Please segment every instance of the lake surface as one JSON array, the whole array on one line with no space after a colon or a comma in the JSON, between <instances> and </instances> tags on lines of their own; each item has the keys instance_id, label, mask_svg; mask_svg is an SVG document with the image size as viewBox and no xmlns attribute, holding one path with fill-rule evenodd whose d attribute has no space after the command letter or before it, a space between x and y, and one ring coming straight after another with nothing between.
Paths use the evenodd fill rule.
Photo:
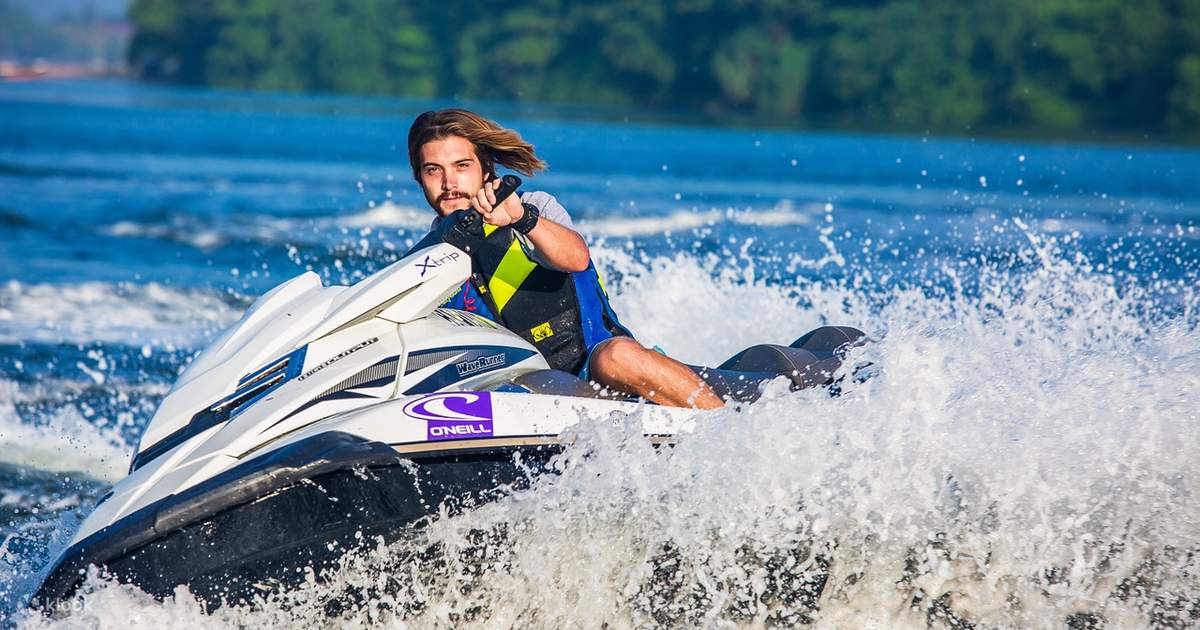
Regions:
<instances>
[{"instance_id":1,"label":"lake surface","mask_svg":"<svg viewBox=\"0 0 1200 630\"><path fill-rule=\"evenodd\" d=\"M634 428L581 419L576 438L593 455L516 497L430 526L424 542L455 550L470 531L510 531L488 559L429 574L412 572L414 609L380 596L345 614L354 622L418 626L751 626L812 621L819 627L924 627L958 618L1000 627L1058 626L1095 619L1117 627L1195 623L1200 610L1200 439L1200 152L1196 149L676 127L582 120L578 111L528 110L517 104L477 103L471 106L523 132L552 167L525 185L557 195L591 245L621 318L644 341L690 362L718 362L753 342L787 343L822 322L859 326L879 342L861 351L881 372L838 398L775 389L748 410L716 414L669 452L653 452ZM0 83L0 615L24 626L189 622L264 627L322 619L322 596L360 583L352 570L290 601L205 614L185 592L164 604L96 577L74 616L52 622L19 614L41 571L108 485L123 476L142 428L183 364L260 293L308 268L344 285L392 262L424 233L432 216L410 174L403 141L414 115L449 102L235 93L100 81ZM797 563L827 563L828 583L816 604L779 596L780 564L801 540L813 551ZM666 589L646 576L665 563L678 568ZM455 569L482 574L470 589L456 588Z\"/></svg>"}]
</instances>

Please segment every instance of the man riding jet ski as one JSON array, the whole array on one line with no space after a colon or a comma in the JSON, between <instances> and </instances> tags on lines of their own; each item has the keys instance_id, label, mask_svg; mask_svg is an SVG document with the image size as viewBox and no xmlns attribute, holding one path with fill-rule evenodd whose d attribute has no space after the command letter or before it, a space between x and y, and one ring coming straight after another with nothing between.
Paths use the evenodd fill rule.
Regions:
<instances>
[{"instance_id":1,"label":"man riding jet ski","mask_svg":"<svg viewBox=\"0 0 1200 630\"><path fill-rule=\"evenodd\" d=\"M507 132L481 124L474 127L495 155L453 133L430 141L454 125L414 125L414 168L439 216L434 229L411 253L350 287L324 286L314 272L303 273L259 297L244 316L189 363L144 430L127 476L100 500L48 571L31 604L48 612L67 609L92 567L161 598L184 586L211 606L254 601L337 565L346 553L416 536L423 522L501 496L552 470L544 464L566 447L558 436L583 420L626 422L634 415L648 438L667 444L705 412L680 406L754 401L767 381L786 378L794 389L833 385L847 350L864 339L860 330L832 325L813 330L787 346L763 344L745 349L715 368L683 366L634 343L611 310L582 243L547 195L521 195L528 207L508 203L521 181L512 174L484 185L481 178L501 159L518 170L533 170L532 151ZM593 378L642 402L596 390L577 375Z\"/></svg>"},{"instance_id":2,"label":"man riding jet ski","mask_svg":"<svg viewBox=\"0 0 1200 630\"><path fill-rule=\"evenodd\" d=\"M505 326L536 346L553 368L581 376L617 391L665 405L704 408L720 408L724 402L687 365L638 344L613 312L582 237L573 230L570 216L551 194L531 192L498 200L496 193L502 182L495 173L496 163L531 176L547 166L520 135L472 112L459 108L425 112L415 119L408 134L408 152L413 174L438 217L432 222L431 235L454 211L470 208L482 215L486 237L478 251L472 253L477 271L448 304L452 308L476 312Z\"/></svg>"}]
</instances>

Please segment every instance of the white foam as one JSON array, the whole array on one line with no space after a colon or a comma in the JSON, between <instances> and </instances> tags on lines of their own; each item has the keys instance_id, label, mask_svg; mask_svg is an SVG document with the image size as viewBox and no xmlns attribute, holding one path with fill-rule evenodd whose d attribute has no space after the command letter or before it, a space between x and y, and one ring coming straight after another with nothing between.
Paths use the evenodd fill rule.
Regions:
<instances>
[{"instance_id":1,"label":"white foam","mask_svg":"<svg viewBox=\"0 0 1200 630\"><path fill-rule=\"evenodd\" d=\"M716 211L698 212L681 211L665 216L656 216L583 220L576 222L576 226L583 235L596 236L625 237L662 234L669 232L680 232L713 225L722 219L722 214Z\"/></svg>"},{"instance_id":2,"label":"white foam","mask_svg":"<svg viewBox=\"0 0 1200 630\"><path fill-rule=\"evenodd\" d=\"M320 222L352 228L377 227L385 227L402 228L418 231L427 229L435 215L431 209L404 205L397 205L388 201L352 214L321 219Z\"/></svg>"},{"instance_id":3,"label":"white foam","mask_svg":"<svg viewBox=\"0 0 1200 630\"><path fill-rule=\"evenodd\" d=\"M39 342L89 343L98 341L141 345L147 343L188 344L201 340L213 331L235 321L240 312L210 291L182 290L155 283L139 284L116 284L97 282L70 284L25 284L11 280L0 288L0 343Z\"/></svg>"},{"instance_id":4,"label":"white foam","mask_svg":"<svg viewBox=\"0 0 1200 630\"><path fill-rule=\"evenodd\" d=\"M743 257L710 256L703 260L681 254L668 258L655 258L641 264L623 250L595 247L592 252L607 279L620 274L620 282L611 287L611 301L623 324L630 328L643 344L660 346L669 354L689 363L716 365L741 349L759 343L789 344L804 333L826 322L862 322L866 316L864 312L847 313L843 299L849 292L822 290L816 287L770 285L755 277L755 263ZM800 298L817 301L816 308L800 309L796 305Z\"/></svg>"},{"instance_id":5,"label":"white foam","mask_svg":"<svg viewBox=\"0 0 1200 630\"><path fill-rule=\"evenodd\" d=\"M103 227L100 231L111 236L153 238L183 243L202 250L212 250L237 241L251 241L266 244L321 242L325 233L337 236L338 232L391 228L421 233L427 230L435 215L428 207L398 204L388 200L354 212L304 218L257 215L236 216L210 220L203 217L177 215L165 220L146 222L123 220ZM640 216L621 216L575 221L577 229L587 237L633 237L685 233L725 223L766 227L801 226L813 224L812 215L821 210L819 206L796 208L787 200L767 209L681 209L662 215Z\"/></svg>"},{"instance_id":6,"label":"white foam","mask_svg":"<svg viewBox=\"0 0 1200 630\"><path fill-rule=\"evenodd\" d=\"M366 607L377 615L420 601L429 607L405 620L417 626L452 623L475 610L488 611L468 627L605 625L631 628L670 622L684 626L753 626L798 622L798 609L774 592L767 560L794 559L793 573L816 572L813 556L788 556L797 541L810 540L833 560L816 627L927 627L930 603L942 597L954 614L990 627L1061 627L1072 613L1093 613L1120 627L1146 625L1158 594L1200 595L1196 574L1185 569L1200 520L1200 445L1189 439L1200 394L1200 349L1195 322L1157 322L1153 336L1137 313L1142 296L1119 294L1105 277L1086 277L1054 258L1028 277L993 277L995 291L981 297L928 298L920 292L896 290L863 323L868 329L888 329L888 335L856 356L883 365L884 374L832 400L821 392L788 393L779 387L744 412L716 412L670 451L652 451L633 416L616 425L597 418L578 427L561 476L544 478L528 492L432 525L421 543L445 548L446 565L409 565L391 574L418 586ZM772 331L821 316L762 286L753 302L734 305L740 317L710 318L707 292L691 301L640 280L615 286L616 298L661 299L671 323L707 345L704 329L735 336L749 325ZM282 600L277 607L303 615L319 612L323 595L369 586L378 578L364 566L340 572L332 587L312 587ZM846 314L869 311L839 288L813 287L820 304L847 302ZM1159 582L1123 602L1120 581L1150 570ZM692 279L694 260L651 261L647 268ZM712 281L744 300L755 291L753 283L728 284ZM503 532L482 553L472 552L481 532Z\"/></svg>"},{"instance_id":7,"label":"white foam","mask_svg":"<svg viewBox=\"0 0 1200 630\"><path fill-rule=\"evenodd\" d=\"M218 630L238 626L239 619L244 621L245 614L237 609L219 609L211 614L206 614L203 606L184 588L177 589L174 597L160 601L130 586L111 583L97 577L93 569L82 591L87 594L76 599L59 609L59 617L50 617L37 612L24 611L16 619L16 626L25 629L55 629L59 630L136 627L169 627L174 624L185 624L188 628Z\"/></svg>"},{"instance_id":8,"label":"white foam","mask_svg":"<svg viewBox=\"0 0 1200 630\"><path fill-rule=\"evenodd\" d=\"M184 225L178 222L169 224L157 223L146 223L124 220L101 228L101 232L111 236L151 238L176 241L188 244L199 249L209 250L224 246L230 239L230 235L211 226L205 227L198 225Z\"/></svg>"},{"instance_id":9,"label":"white foam","mask_svg":"<svg viewBox=\"0 0 1200 630\"><path fill-rule=\"evenodd\" d=\"M112 483L126 475L132 448L121 437L115 421L107 428L101 428L95 418L85 419L76 408L61 408L36 423L21 417L13 403L22 396L16 382L0 378L0 462L52 472L82 472L94 478Z\"/></svg>"},{"instance_id":10,"label":"white foam","mask_svg":"<svg viewBox=\"0 0 1200 630\"><path fill-rule=\"evenodd\" d=\"M722 223L775 227L795 225L799 226L812 224L810 213L794 209L790 203L782 203L768 210L735 210L731 208L724 210L680 210L664 215L630 217L614 216L600 219L578 220L575 225L585 236L608 237L627 237L657 235L667 233L684 233Z\"/></svg>"},{"instance_id":11,"label":"white foam","mask_svg":"<svg viewBox=\"0 0 1200 630\"><path fill-rule=\"evenodd\" d=\"M672 449L653 450L644 439L637 419L583 419L556 476L544 477L526 492L432 524L421 538L347 567L325 585L311 584L257 610L225 608L207 617L185 592L162 605L124 587L102 582L65 623L86 626L136 618L141 623L273 627L281 624L490 627L754 627L798 624L804 606L779 594L780 562L794 575L816 575L815 556L789 553L810 543L831 562L814 627L926 628L936 599L972 623L990 627L1062 627L1068 614L1095 613L1113 627L1146 627L1152 614L1173 614L1157 597L1200 598L1197 574L1186 555L1200 537L1200 444L1192 436L1200 392L1199 299L1187 293L1189 319L1162 320L1148 295L1096 273L1031 236L1030 272L983 268L982 294L959 291L940 296L906 288L870 295L833 283L781 288L763 283L746 261L680 257L639 260L601 249L614 301L626 324L684 359L710 361L756 341L786 341L824 320L857 325L878 338L853 356L880 365L882 374L832 399L820 391L790 393L778 385L747 410L714 412ZM375 586L386 577L408 585L399 595L372 597L333 620L323 619L327 598ZM418 561L378 570L382 563L428 546L440 546L439 563ZM955 285L962 268L949 266L941 270ZM1121 582L1142 579L1122 600ZM21 622L32 628L51 623L38 618ZM423 604L402 619L394 611ZM480 550L480 532L493 536Z\"/></svg>"},{"instance_id":12,"label":"white foam","mask_svg":"<svg viewBox=\"0 0 1200 630\"><path fill-rule=\"evenodd\" d=\"M419 231L426 230L435 215L430 209L396 204L389 200L351 213L312 217L280 217L265 215L238 215L211 218L187 215L174 215L167 219L147 222L124 220L100 228L103 233L118 237L152 238L183 243L202 250L212 250L237 241L249 241L273 245L286 243L293 244L321 241L321 233L376 228L395 228Z\"/></svg>"}]
</instances>

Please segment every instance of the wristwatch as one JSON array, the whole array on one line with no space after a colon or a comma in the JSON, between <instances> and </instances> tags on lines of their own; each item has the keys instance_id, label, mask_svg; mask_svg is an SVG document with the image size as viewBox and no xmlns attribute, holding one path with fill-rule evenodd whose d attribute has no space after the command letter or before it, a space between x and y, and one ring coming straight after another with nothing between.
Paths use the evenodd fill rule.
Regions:
<instances>
[{"instance_id":1,"label":"wristwatch","mask_svg":"<svg viewBox=\"0 0 1200 630\"><path fill-rule=\"evenodd\" d=\"M540 217L540 212L536 206L528 203L521 203L524 212L521 218L512 224L512 227L518 232L526 235L534 229Z\"/></svg>"}]
</instances>

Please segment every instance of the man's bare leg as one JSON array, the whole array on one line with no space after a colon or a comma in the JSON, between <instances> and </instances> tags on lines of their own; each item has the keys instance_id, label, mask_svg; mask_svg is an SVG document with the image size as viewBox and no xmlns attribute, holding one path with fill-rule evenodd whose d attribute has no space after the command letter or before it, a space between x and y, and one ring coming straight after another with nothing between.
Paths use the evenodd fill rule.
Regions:
<instances>
[{"instance_id":1,"label":"man's bare leg","mask_svg":"<svg viewBox=\"0 0 1200 630\"><path fill-rule=\"evenodd\" d=\"M627 393L634 394L662 405L708 409L724 407L724 403L703 380L684 364L645 347L629 337L615 337L602 343L592 354L589 371L591 378L602 385Z\"/></svg>"}]
</instances>

